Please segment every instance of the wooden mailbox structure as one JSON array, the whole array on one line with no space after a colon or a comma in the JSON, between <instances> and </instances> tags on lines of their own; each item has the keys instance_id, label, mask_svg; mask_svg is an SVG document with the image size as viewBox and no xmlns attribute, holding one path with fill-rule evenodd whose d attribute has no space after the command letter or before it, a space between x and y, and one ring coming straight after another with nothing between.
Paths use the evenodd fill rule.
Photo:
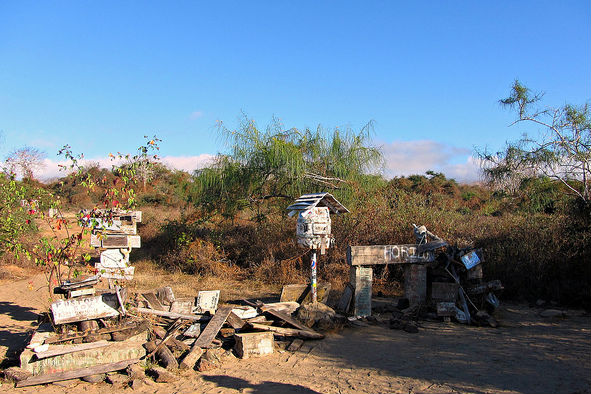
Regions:
<instances>
[{"instance_id":1,"label":"wooden mailbox structure","mask_svg":"<svg viewBox=\"0 0 591 394\"><path fill-rule=\"evenodd\" d=\"M423 245L413 244L406 245L385 245L363 246L349 246L347 250L347 260L350 267L350 282L354 290L353 306L354 304L353 316L371 316L371 305L373 274L373 265L398 264L407 264L404 277L405 295L411 305L424 302L426 298L426 277L427 271L426 264L435 260L435 255L432 250L424 250Z\"/></svg>"},{"instance_id":2,"label":"wooden mailbox structure","mask_svg":"<svg viewBox=\"0 0 591 394\"><path fill-rule=\"evenodd\" d=\"M102 278L110 279L122 279L129 280L133 279L135 267L129 265L129 254L133 248L141 248L141 240L139 235L137 235L137 223L142 221L142 211L125 211L121 210L112 212L102 211L98 212L99 218L88 217L87 222L87 226L92 228L91 239L91 246L100 249L100 262L96 263L95 266Z\"/></svg>"},{"instance_id":3,"label":"wooden mailbox structure","mask_svg":"<svg viewBox=\"0 0 591 394\"><path fill-rule=\"evenodd\" d=\"M311 260L311 288L312 302L317 302L316 260L316 250L320 248L321 254L325 254L325 250L334 245L334 239L331 232L331 224L330 213L336 214L347 213L350 211L345 207L330 194L326 193L306 194L302 195L291 205L287 209L290 217L298 213L297 226L297 241L299 246L305 248L314 250Z\"/></svg>"}]
</instances>

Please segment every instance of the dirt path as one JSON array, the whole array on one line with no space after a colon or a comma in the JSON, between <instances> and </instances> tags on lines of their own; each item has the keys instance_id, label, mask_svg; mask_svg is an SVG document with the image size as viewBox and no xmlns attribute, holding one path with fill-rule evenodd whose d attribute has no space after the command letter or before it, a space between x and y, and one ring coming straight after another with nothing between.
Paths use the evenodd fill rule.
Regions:
<instances>
[{"instance_id":1,"label":"dirt path","mask_svg":"<svg viewBox=\"0 0 591 394\"><path fill-rule=\"evenodd\" d=\"M550 320L539 317L536 310L521 306L511 305L502 309L500 319L504 327L497 329L479 328L425 321L418 335L376 326L348 328L321 341L309 341L296 353L284 352L257 359L225 361L223 367L202 374L184 372L174 384L155 383L135 389L124 389L128 392L169 394L218 393L490 393L591 393L591 317L581 312L569 310L568 319ZM0 299L0 349L8 349L8 355L21 346L32 321L36 320L35 311L43 305L43 288L38 292L29 289L29 280L2 284ZM54 384L15 390L10 383L0 385L0 393L10 392L43 394L62 393L65 388ZM70 384L68 391L91 394L114 391L108 383L92 384L76 381ZM34 289L38 288L36 281L43 281L41 276L33 280Z\"/></svg>"}]
</instances>

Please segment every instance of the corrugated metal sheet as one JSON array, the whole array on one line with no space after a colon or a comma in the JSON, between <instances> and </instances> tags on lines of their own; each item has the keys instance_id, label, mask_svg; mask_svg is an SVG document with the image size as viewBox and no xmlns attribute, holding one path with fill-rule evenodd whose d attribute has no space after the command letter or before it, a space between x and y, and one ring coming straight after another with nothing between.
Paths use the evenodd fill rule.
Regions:
<instances>
[{"instance_id":1,"label":"corrugated metal sheet","mask_svg":"<svg viewBox=\"0 0 591 394\"><path fill-rule=\"evenodd\" d=\"M301 196L291 205L287 209L289 212L289 216L292 216L298 212L307 210L308 209L316 207L327 207L331 213L339 214L342 213L347 213L350 211L345 207L333 196L329 193L325 193L305 194Z\"/></svg>"}]
</instances>

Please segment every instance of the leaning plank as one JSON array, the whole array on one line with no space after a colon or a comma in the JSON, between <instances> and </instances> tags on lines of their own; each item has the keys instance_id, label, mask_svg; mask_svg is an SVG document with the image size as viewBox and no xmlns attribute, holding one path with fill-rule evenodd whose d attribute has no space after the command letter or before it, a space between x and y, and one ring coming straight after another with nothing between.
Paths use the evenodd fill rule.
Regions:
<instances>
[{"instance_id":1,"label":"leaning plank","mask_svg":"<svg viewBox=\"0 0 591 394\"><path fill-rule=\"evenodd\" d=\"M268 313L268 314L284 321L290 325L300 330L315 332L309 328L290 316L285 313L281 311L270 308L265 306L260 308L264 313Z\"/></svg>"},{"instance_id":2,"label":"leaning plank","mask_svg":"<svg viewBox=\"0 0 591 394\"><path fill-rule=\"evenodd\" d=\"M107 346L112 343L105 340L101 340L101 341L71 345L56 345L52 348L45 351L35 353L37 358L37 359L41 359L80 351L97 348L103 347Z\"/></svg>"},{"instance_id":3,"label":"leaning plank","mask_svg":"<svg viewBox=\"0 0 591 394\"><path fill-rule=\"evenodd\" d=\"M138 313L150 314L169 318L174 319L181 319L193 321L199 321L203 320L203 315L190 315L171 312L161 311L146 308L138 307L136 308L130 308L130 310L140 312Z\"/></svg>"},{"instance_id":4,"label":"leaning plank","mask_svg":"<svg viewBox=\"0 0 591 394\"><path fill-rule=\"evenodd\" d=\"M160 310L160 311L164 311L165 309L157 297L156 294L152 293L143 293L142 295L143 297L148 303L151 309Z\"/></svg>"},{"instance_id":5,"label":"leaning plank","mask_svg":"<svg viewBox=\"0 0 591 394\"><path fill-rule=\"evenodd\" d=\"M125 369L129 365L137 363L141 360L137 358L134 359L126 360L113 363L104 364L63 372L50 374L38 375L29 378L25 380L19 381L16 385L16 387L23 387L42 384L78 378L86 376L109 372Z\"/></svg>"},{"instance_id":6,"label":"leaning plank","mask_svg":"<svg viewBox=\"0 0 591 394\"><path fill-rule=\"evenodd\" d=\"M257 323L249 323L253 329L257 329L265 331L272 331L276 335L280 336L293 337L297 337L309 339L323 339L325 335L315 332L315 331L294 329L281 327L271 326L266 325Z\"/></svg>"},{"instance_id":7,"label":"leaning plank","mask_svg":"<svg viewBox=\"0 0 591 394\"><path fill-rule=\"evenodd\" d=\"M232 311L232 307L223 307L219 308L214 316L207 325L201 334L196 341L194 345L204 348L209 348L213 340L228 317Z\"/></svg>"}]
</instances>

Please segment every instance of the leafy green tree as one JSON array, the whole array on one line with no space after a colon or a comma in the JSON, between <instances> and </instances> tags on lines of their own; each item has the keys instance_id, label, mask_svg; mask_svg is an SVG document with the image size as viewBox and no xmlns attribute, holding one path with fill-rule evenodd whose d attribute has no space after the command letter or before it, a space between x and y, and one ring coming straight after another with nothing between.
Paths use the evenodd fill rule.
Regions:
<instances>
[{"instance_id":1,"label":"leafy green tree","mask_svg":"<svg viewBox=\"0 0 591 394\"><path fill-rule=\"evenodd\" d=\"M289 202L304 192L332 191L341 196L345 197L362 184L375 181L375 177L366 175L381 164L382 158L380 151L369 144L371 123L357 133L349 129L342 131L338 129L328 132L319 127L315 130L284 129L283 125L275 119L266 130L260 130L253 120L244 117L238 130L229 130L220 122L219 131L226 140L229 148L229 154L219 154L212 165L206 168L196 171L196 189L192 198L194 203L198 206L217 211L228 217L232 217L239 211L246 208L252 209L258 219L264 218L263 203L270 201L278 201Z\"/></svg>"},{"instance_id":2,"label":"leafy green tree","mask_svg":"<svg viewBox=\"0 0 591 394\"><path fill-rule=\"evenodd\" d=\"M540 108L534 106L542 99L542 94L536 94L516 80L512 87L509 97L500 100L501 105L516 110L518 117L512 124L527 123L539 126L543 130L537 138L532 138L525 135L517 141L508 143L504 151L493 153L480 153L484 163L483 172L486 179L493 184L512 192L518 189L524 179L539 176L544 176L560 182L568 192L586 204L591 203L591 121L588 104L577 106L568 104L557 108Z\"/></svg>"}]
</instances>

